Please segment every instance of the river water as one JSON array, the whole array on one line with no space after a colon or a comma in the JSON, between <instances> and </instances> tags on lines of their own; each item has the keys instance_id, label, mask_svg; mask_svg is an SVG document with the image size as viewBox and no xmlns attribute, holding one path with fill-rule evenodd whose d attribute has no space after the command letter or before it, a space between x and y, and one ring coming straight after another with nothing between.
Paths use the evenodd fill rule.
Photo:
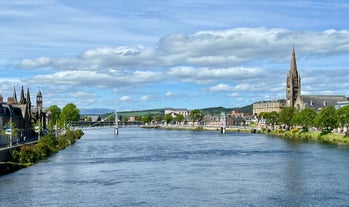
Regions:
<instances>
[{"instance_id":1,"label":"river water","mask_svg":"<svg viewBox=\"0 0 349 207\"><path fill-rule=\"evenodd\" d=\"M349 148L313 143L299 143L259 134L229 133L222 135L215 131L195 131L125 128L121 128L119 136L115 137L112 129L86 130L84 136L73 145L31 167L0 177L0 206L191 206L349 206Z\"/></svg>"}]
</instances>

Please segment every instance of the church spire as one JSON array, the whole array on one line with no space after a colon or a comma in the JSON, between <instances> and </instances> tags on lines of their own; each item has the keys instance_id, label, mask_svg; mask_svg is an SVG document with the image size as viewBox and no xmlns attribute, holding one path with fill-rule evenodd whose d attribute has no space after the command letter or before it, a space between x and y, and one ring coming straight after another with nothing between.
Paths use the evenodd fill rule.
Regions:
<instances>
[{"instance_id":1,"label":"church spire","mask_svg":"<svg viewBox=\"0 0 349 207\"><path fill-rule=\"evenodd\" d=\"M17 99L15 86L14 85L13 98L15 101L16 103L17 101Z\"/></svg>"},{"instance_id":2,"label":"church spire","mask_svg":"<svg viewBox=\"0 0 349 207\"><path fill-rule=\"evenodd\" d=\"M299 74L297 70L296 57L294 45L293 45L291 61L289 73L288 73L286 81L286 102L287 106L295 106L295 105L297 98L301 96L301 79Z\"/></svg>"},{"instance_id":3,"label":"church spire","mask_svg":"<svg viewBox=\"0 0 349 207\"><path fill-rule=\"evenodd\" d=\"M290 73L293 73L294 75L298 75L296 60L296 57L294 45L293 46L291 61L290 68Z\"/></svg>"},{"instance_id":4,"label":"church spire","mask_svg":"<svg viewBox=\"0 0 349 207\"><path fill-rule=\"evenodd\" d=\"M25 104L26 102L24 95L24 90L22 85L20 97L20 104Z\"/></svg>"},{"instance_id":5,"label":"church spire","mask_svg":"<svg viewBox=\"0 0 349 207\"><path fill-rule=\"evenodd\" d=\"M27 92L27 99L26 97L27 103L31 104L30 96L29 89L28 87Z\"/></svg>"}]
</instances>

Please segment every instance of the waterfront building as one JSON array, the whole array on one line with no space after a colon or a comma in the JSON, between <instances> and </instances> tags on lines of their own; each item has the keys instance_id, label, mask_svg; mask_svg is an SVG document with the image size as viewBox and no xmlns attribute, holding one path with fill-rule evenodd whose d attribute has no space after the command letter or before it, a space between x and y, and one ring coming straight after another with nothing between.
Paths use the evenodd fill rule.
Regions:
<instances>
[{"instance_id":1,"label":"waterfront building","mask_svg":"<svg viewBox=\"0 0 349 207\"><path fill-rule=\"evenodd\" d=\"M285 106L286 108L286 101L283 99L279 99L281 100L269 101L263 101L257 102L253 104L253 113L254 115L258 115L263 112L271 112L275 111L276 112L280 112Z\"/></svg>"},{"instance_id":2,"label":"waterfront building","mask_svg":"<svg viewBox=\"0 0 349 207\"><path fill-rule=\"evenodd\" d=\"M168 114L172 114L170 115L174 118L179 114L183 115L185 119L186 118L189 117L190 111L186 109L182 108L176 108L178 109L172 108L165 108L164 114L166 115Z\"/></svg>"},{"instance_id":3,"label":"waterfront building","mask_svg":"<svg viewBox=\"0 0 349 207\"><path fill-rule=\"evenodd\" d=\"M20 140L24 139L26 137L31 137L33 134L33 129L32 125L39 124L41 129L46 129L46 114L43 108L42 95L41 91L38 92L36 99L36 106L32 106L31 101L30 95L29 88L27 89L26 96L22 85L20 96L20 100L18 101L15 87L13 92L13 96L7 98L7 102L5 102L2 95L0 95L0 125L1 129L11 126L15 126L19 131L17 135Z\"/></svg>"}]
</instances>

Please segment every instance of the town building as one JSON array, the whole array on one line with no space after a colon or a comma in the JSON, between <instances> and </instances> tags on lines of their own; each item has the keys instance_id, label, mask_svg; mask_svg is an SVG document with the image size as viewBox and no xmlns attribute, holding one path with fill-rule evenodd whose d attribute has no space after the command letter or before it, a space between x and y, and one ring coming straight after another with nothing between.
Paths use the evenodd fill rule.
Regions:
<instances>
[{"instance_id":1,"label":"town building","mask_svg":"<svg viewBox=\"0 0 349 207\"><path fill-rule=\"evenodd\" d=\"M46 114L43 108L42 94L40 90L37 94L36 99L36 105L32 106L30 95L29 88L27 89L26 96L22 85L19 102L17 98L16 90L14 87L13 95L12 97L8 97L6 102L3 97L0 93L0 125L1 129L6 129L11 130L16 127L18 130L17 139L22 140L26 137L31 137L34 133L34 125L40 125L40 129L46 129Z\"/></svg>"},{"instance_id":2,"label":"town building","mask_svg":"<svg viewBox=\"0 0 349 207\"><path fill-rule=\"evenodd\" d=\"M271 111L280 112L285 106L286 108L286 101L283 99L279 100L271 101L263 101L257 102L253 104L253 113L254 115L258 115L263 112L273 112Z\"/></svg>"},{"instance_id":3,"label":"town building","mask_svg":"<svg viewBox=\"0 0 349 207\"><path fill-rule=\"evenodd\" d=\"M291 60L290 69L286 81L286 106L291 106L295 107L298 111L306 108L310 108L316 111L321 111L324 107L329 106L334 106L338 104L338 102L342 102L349 101L345 95L301 95L301 78L299 73L298 73L296 61L296 56L294 47L293 47Z\"/></svg>"},{"instance_id":4,"label":"town building","mask_svg":"<svg viewBox=\"0 0 349 207\"><path fill-rule=\"evenodd\" d=\"M185 118L189 117L190 111L186 109L182 108L176 108L178 109L172 108L165 108L164 114L166 115L168 114L172 114L170 115L174 118L178 115L180 114L183 115L184 119Z\"/></svg>"},{"instance_id":5,"label":"town building","mask_svg":"<svg viewBox=\"0 0 349 207\"><path fill-rule=\"evenodd\" d=\"M253 104L253 114L258 115L263 112L273 112L271 111L279 112L285 107L291 107L289 106L295 107L299 111L306 108L311 108L318 112L322 109L327 106L338 106L339 103L346 103L349 99L344 95L301 95L301 77L297 69L296 56L295 48L293 46L289 72L286 79L286 100L268 101L263 101L257 102Z\"/></svg>"}]
</instances>

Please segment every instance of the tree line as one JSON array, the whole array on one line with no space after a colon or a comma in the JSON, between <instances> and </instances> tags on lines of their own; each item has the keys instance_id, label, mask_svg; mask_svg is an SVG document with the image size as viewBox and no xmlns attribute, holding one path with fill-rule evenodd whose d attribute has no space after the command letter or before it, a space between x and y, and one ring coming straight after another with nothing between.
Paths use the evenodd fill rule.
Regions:
<instances>
[{"instance_id":1,"label":"tree line","mask_svg":"<svg viewBox=\"0 0 349 207\"><path fill-rule=\"evenodd\" d=\"M276 125L277 126L283 125L288 130L296 126L302 126L302 131L307 132L311 127L315 127L321 130L323 134L330 133L335 129L339 127L349 127L349 105L336 109L332 106L326 106L318 113L314 110L310 108L307 108L300 111L297 111L295 107L286 107L282 109L279 113L274 111L272 112L263 112L258 115L258 119L261 120L262 118L265 119L266 124L270 125L274 130Z\"/></svg>"},{"instance_id":2,"label":"tree line","mask_svg":"<svg viewBox=\"0 0 349 207\"><path fill-rule=\"evenodd\" d=\"M67 103L62 109L55 105L50 106L47 111L48 111L49 119L48 126L47 126L49 130L53 130L54 128L58 129L67 128L70 124L71 123L75 121L79 121L80 117L80 111L76 106L76 105L72 103Z\"/></svg>"},{"instance_id":3,"label":"tree line","mask_svg":"<svg viewBox=\"0 0 349 207\"><path fill-rule=\"evenodd\" d=\"M187 118L183 116L185 115L179 114L175 114L175 116L172 116L172 114L160 115L151 116L151 115L140 116L136 116L135 118L136 120L145 124L155 123L160 124L163 122L167 124L171 122L174 122L179 123L184 121L190 121L197 122L201 121L203 117L201 112L199 109L195 109L195 110L190 111L188 120L185 119ZM129 119L126 116L125 118L121 115L119 115L118 118L119 120L126 121ZM111 117L110 120L113 121L114 117Z\"/></svg>"}]
</instances>

